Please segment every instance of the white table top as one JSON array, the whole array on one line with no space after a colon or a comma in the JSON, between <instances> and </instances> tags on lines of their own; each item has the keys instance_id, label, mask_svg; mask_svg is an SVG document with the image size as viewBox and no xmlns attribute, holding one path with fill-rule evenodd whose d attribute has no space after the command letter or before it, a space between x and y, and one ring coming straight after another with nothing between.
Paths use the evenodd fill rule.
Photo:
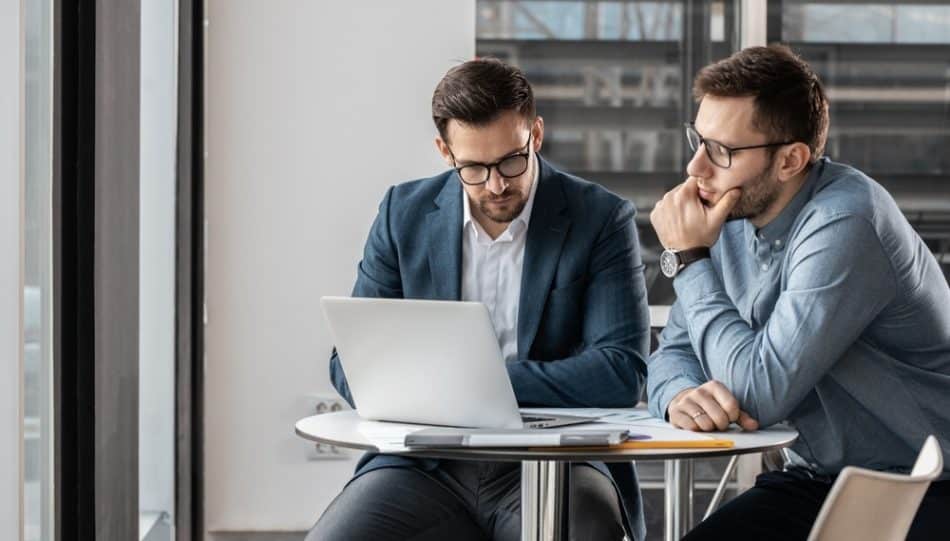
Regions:
<instances>
[{"instance_id":1,"label":"white table top","mask_svg":"<svg viewBox=\"0 0 950 541\"><path fill-rule=\"evenodd\" d=\"M645 449L609 449L603 448L559 450L555 448L535 449L491 448L437 449L415 450L399 453L409 456L433 458L508 461L535 460L559 460L570 461L593 460L602 461L659 460L733 455L759 452L786 447L792 444L798 435L797 431L786 427L771 427L753 432L744 432L737 428L723 432L707 433L711 436L733 440L734 446L730 448ZM295 427L297 435L310 440L342 447L378 452L377 448L360 430L360 424L366 422L354 411L350 410L311 416L298 421Z\"/></svg>"}]
</instances>

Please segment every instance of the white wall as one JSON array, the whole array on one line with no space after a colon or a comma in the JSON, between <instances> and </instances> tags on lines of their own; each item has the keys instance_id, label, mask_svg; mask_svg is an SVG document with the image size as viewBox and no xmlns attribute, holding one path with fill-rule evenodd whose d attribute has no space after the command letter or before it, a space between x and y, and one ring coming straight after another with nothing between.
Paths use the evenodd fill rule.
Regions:
<instances>
[{"instance_id":1,"label":"white wall","mask_svg":"<svg viewBox=\"0 0 950 541\"><path fill-rule=\"evenodd\" d=\"M433 87L449 67L474 56L475 0L431 0L407 2L337 2L209 0L206 61L206 202L207 230L206 281L206 525L209 531L307 530L351 475L357 453L348 461L307 462L310 446L292 433L295 420L313 413L313 394L333 394L326 365L331 345L318 304L319 296L350 293L365 237L385 189L392 184L433 174L445 169L434 148L430 104Z\"/></svg>"},{"instance_id":2,"label":"white wall","mask_svg":"<svg viewBox=\"0 0 950 541\"><path fill-rule=\"evenodd\" d=\"M23 190L23 148L22 144L23 124L23 13L20 1L0 2L0 71L3 75L3 88L0 92L0 539L11 540L22 539L22 432L22 330Z\"/></svg>"},{"instance_id":3,"label":"white wall","mask_svg":"<svg viewBox=\"0 0 950 541\"><path fill-rule=\"evenodd\" d=\"M144 511L164 511L174 515L175 399L175 362L174 355L175 333L175 249L177 98L177 42L175 2L146 2L141 3L140 168L140 190L139 409L140 436L139 441L139 507Z\"/></svg>"}]
</instances>

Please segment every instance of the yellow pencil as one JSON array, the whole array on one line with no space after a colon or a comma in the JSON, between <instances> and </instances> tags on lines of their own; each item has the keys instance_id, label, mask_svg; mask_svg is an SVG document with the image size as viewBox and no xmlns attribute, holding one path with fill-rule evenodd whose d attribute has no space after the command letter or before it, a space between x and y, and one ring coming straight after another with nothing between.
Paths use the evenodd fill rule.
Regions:
<instances>
[{"instance_id":1,"label":"yellow pencil","mask_svg":"<svg viewBox=\"0 0 950 541\"><path fill-rule=\"evenodd\" d=\"M730 448L734 446L734 441L726 439L711 439L709 440L684 440L680 441L666 440L629 440L615 446L610 446L610 448L632 449L652 449L675 448Z\"/></svg>"},{"instance_id":2,"label":"yellow pencil","mask_svg":"<svg viewBox=\"0 0 950 541\"><path fill-rule=\"evenodd\" d=\"M533 448L530 450L546 450L569 451L596 450L648 449L676 449L699 448L732 448L734 444L733 440L723 439L710 439L708 440L682 440L678 441L670 440L630 440L616 445L604 446L588 446L554 447Z\"/></svg>"}]
</instances>

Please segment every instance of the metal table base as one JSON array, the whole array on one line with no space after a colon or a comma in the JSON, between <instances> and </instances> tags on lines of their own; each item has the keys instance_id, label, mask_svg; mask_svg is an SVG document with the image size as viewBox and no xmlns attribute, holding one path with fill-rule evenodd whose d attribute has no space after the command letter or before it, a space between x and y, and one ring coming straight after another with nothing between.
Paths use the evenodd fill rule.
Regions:
<instances>
[{"instance_id":1,"label":"metal table base","mask_svg":"<svg viewBox=\"0 0 950 541\"><path fill-rule=\"evenodd\" d=\"M566 541L569 537L569 520L570 462L544 460L544 461L522 461L522 511L522 541ZM665 500L664 511L665 517L664 540L669 541L678 541L692 528L693 504L693 462L688 459L674 459L665 461Z\"/></svg>"},{"instance_id":2,"label":"metal table base","mask_svg":"<svg viewBox=\"0 0 950 541\"><path fill-rule=\"evenodd\" d=\"M674 459L665 461L664 520L664 541L678 541L691 529L693 513L693 462L689 459Z\"/></svg>"},{"instance_id":3,"label":"metal table base","mask_svg":"<svg viewBox=\"0 0 950 541\"><path fill-rule=\"evenodd\" d=\"M522 541L566 541L570 538L568 534L570 471L570 462L556 461L527 461L522 461L521 499L522 505L521 513L522 519Z\"/></svg>"}]
</instances>

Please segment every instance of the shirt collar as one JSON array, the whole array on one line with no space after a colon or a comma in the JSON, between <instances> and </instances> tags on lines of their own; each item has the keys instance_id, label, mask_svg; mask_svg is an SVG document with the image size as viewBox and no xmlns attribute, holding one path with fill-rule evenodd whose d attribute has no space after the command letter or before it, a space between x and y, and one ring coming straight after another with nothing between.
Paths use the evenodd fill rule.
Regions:
<instances>
[{"instance_id":1,"label":"shirt collar","mask_svg":"<svg viewBox=\"0 0 950 541\"><path fill-rule=\"evenodd\" d=\"M510 233L514 234L523 230L527 230L529 224L538 183L539 179L540 164L535 153L535 167L528 199L521 213L510 223L508 227L502 235L498 237L500 239ZM470 201L467 193L463 190L462 196L463 200L463 232L471 223L476 233L476 237L485 233L480 225L472 219Z\"/></svg>"},{"instance_id":2,"label":"shirt collar","mask_svg":"<svg viewBox=\"0 0 950 541\"><path fill-rule=\"evenodd\" d=\"M784 241L801 211L812 196L813 189L816 183L815 179L819 178L828 158L821 158L814 165L809 172L805 181L797 193L775 219L757 230L747 220L747 229L761 241L772 242L779 241L779 247Z\"/></svg>"}]
</instances>

